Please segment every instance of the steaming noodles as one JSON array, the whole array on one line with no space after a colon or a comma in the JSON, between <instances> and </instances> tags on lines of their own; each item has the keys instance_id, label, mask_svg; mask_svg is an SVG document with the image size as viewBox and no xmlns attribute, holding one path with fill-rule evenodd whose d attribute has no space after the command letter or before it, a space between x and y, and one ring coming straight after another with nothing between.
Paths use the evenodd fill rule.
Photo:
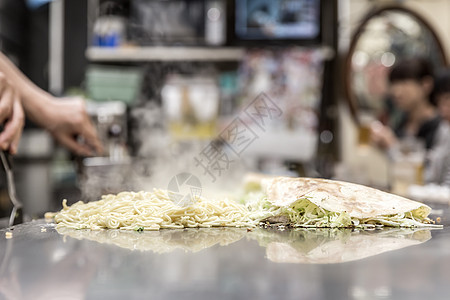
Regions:
<instances>
[{"instance_id":1,"label":"steaming noodles","mask_svg":"<svg viewBox=\"0 0 450 300\"><path fill-rule=\"evenodd\" d=\"M278 177L263 179L260 184L261 190L246 194L240 203L226 198L215 200L197 197L192 205L185 207L178 206L170 200L168 190L155 189L151 192L123 192L116 195L104 195L101 200L87 203L78 202L70 206L63 200L63 209L57 213L49 213L45 217L53 217L59 227L97 230L101 229L148 230L158 230L164 228L218 227L254 227L260 224L274 223L306 228L311 227L329 227L333 228L346 227L371 228L386 226L395 227L420 227L435 226L428 216L431 210L427 205L401 197L363 186L345 182L319 179Z\"/></svg>"}]
</instances>

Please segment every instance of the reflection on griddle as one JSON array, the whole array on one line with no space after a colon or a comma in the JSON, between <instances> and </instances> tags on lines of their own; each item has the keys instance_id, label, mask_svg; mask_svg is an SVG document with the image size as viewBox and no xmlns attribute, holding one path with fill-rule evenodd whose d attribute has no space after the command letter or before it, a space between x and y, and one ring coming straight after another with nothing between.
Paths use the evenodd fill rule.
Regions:
<instances>
[{"instance_id":1,"label":"reflection on griddle","mask_svg":"<svg viewBox=\"0 0 450 300\"><path fill-rule=\"evenodd\" d=\"M187 252L197 252L215 245L226 246L241 240L245 235L248 240L256 240L258 244L266 249L266 257L271 261L279 263L296 263L319 264L348 262L365 258L386 252L424 243L432 237L429 229L390 228L370 231L360 231L348 229L290 229L282 231L274 229L256 228L248 233L246 229L236 228L205 228L166 230L144 232L113 230L77 230L65 228L57 228L58 233L79 240L84 239L106 244L110 244L131 250L150 251L157 253L168 253L180 249Z\"/></svg>"},{"instance_id":2,"label":"reflection on griddle","mask_svg":"<svg viewBox=\"0 0 450 300\"><path fill-rule=\"evenodd\" d=\"M266 247L266 254L268 259L274 262L285 263L309 263L316 264L339 263L357 260L410 246L421 244L431 239L431 234L430 229L390 228L370 231L357 231L349 229L308 229L290 230L282 232L274 232L270 230L258 230L252 237L256 239L261 246Z\"/></svg>"},{"instance_id":3,"label":"reflection on griddle","mask_svg":"<svg viewBox=\"0 0 450 300\"><path fill-rule=\"evenodd\" d=\"M134 231L114 230L78 230L60 227L56 229L60 234L74 238L79 240L84 239L95 241L101 243L110 244L131 250L150 251L157 253L168 253L176 250L181 249L187 252L196 252L216 245L225 246L235 242L244 237L247 229L237 228L199 228L177 229L138 232Z\"/></svg>"}]
</instances>

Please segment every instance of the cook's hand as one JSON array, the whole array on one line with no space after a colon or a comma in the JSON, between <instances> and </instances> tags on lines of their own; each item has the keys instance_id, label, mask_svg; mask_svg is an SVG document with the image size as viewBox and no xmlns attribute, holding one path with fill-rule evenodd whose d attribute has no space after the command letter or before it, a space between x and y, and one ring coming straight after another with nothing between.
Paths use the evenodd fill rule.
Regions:
<instances>
[{"instance_id":1,"label":"cook's hand","mask_svg":"<svg viewBox=\"0 0 450 300\"><path fill-rule=\"evenodd\" d=\"M95 153L99 154L103 152L103 148L99 139L98 138L97 133L87 113L84 101L78 98L66 98L62 99L51 99L46 108L45 120L40 120L44 126L53 136L61 144L77 154L89 156Z\"/></svg>"},{"instance_id":2,"label":"cook's hand","mask_svg":"<svg viewBox=\"0 0 450 300\"><path fill-rule=\"evenodd\" d=\"M392 147L397 141L397 138L396 138L394 133L389 127L385 126L380 122L376 121L371 124L370 130L371 128L371 141L376 145L384 149L388 149Z\"/></svg>"},{"instance_id":3,"label":"cook's hand","mask_svg":"<svg viewBox=\"0 0 450 300\"><path fill-rule=\"evenodd\" d=\"M24 113L18 94L10 82L6 78L3 73L0 72L0 122L3 126L3 129L0 133L0 148L3 150L8 150L12 154L16 154L24 123Z\"/></svg>"}]
</instances>

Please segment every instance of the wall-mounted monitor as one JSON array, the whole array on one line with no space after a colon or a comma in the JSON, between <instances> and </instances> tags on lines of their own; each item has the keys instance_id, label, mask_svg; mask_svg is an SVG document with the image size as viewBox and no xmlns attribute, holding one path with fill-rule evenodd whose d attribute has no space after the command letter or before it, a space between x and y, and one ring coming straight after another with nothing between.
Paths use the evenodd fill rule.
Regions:
<instances>
[{"instance_id":1,"label":"wall-mounted monitor","mask_svg":"<svg viewBox=\"0 0 450 300\"><path fill-rule=\"evenodd\" d=\"M234 38L236 43L248 43L255 44L259 42L273 42L278 43L282 42L301 43L319 43L321 36L321 0L234 0Z\"/></svg>"}]
</instances>

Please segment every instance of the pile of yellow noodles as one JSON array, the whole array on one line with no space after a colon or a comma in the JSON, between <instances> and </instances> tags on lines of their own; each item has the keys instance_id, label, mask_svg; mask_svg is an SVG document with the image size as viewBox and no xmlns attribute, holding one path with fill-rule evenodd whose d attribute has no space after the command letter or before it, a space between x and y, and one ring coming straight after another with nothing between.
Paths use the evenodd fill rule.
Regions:
<instances>
[{"instance_id":1,"label":"pile of yellow noodles","mask_svg":"<svg viewBox=\"0 0 450 300\"><path fill-rule=\"evenodd\" d=\"M153 192L123 192L116 195L104 195L101 200L85 203L80 201L70 206L67 205L66 200L63 201L63 209L55 214L50 214L45 217L53 217L58 225L70 228L95 230L104 229L147 230L157 230L166 228L219 227L217 226L238 227L255 226L256 221L250 218L249 210L244 206L226 198L218 200L208 200L199 196L192 205L187 207L180 207L170 200L168 191L154 188Z\"/></svg>"}]
</instances>

